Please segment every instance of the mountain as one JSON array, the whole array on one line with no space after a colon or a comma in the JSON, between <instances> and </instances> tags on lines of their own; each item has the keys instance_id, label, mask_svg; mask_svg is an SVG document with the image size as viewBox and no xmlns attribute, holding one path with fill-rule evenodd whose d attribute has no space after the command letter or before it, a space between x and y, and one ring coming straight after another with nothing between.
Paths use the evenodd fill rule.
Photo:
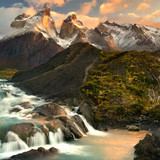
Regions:
<instances>
[{"instance_id":1,"label":"mountain","mask_svg":"<svg viewBox=\"0 0 160 160\"><path fill-rule=\"evenodd\" d=\"M75 14L69 15L63 22L60 29L60 32L58 33L55 26L55 22L51 15L49 6L45 5L45 8L37 13L33 16L27 15L25 13L16 17L14 21L11 23L11 27L15 29L14 33L0 40L0 68L5 68L7 67L19 69L30 69L34 67L44 63L59 52L73 44L81 42L90 44L101 50L108 51L127 51L131 50L150 51L155 51L160 50L160 29L152 27L134 24L120 25L116 23L111 23L107 21L98 25L95 29L90 29L84 26L83 22L80 21Z\"/></svg>"},{"instance_id":2,"label":"mountain","mask_svg":"<svg viewBox=\"0 0 160 160\"><path fill-rule=\"evenodd\" d=\"M48 98L59 98L61 99L74 98L78 96L78 91L79 87L85 82L88 75L89 70L93 69L97 62L99 61L98 54L100 51L91 45L87 43L78 43L72 45L49 60L48 62L41 65L31 70L23 72L19 72L14 76L12 80L15 82L20 82L17 85L25 88L32 92L32 93L44 96Z\"/></svg>"},{"instance_id":3,"label":"mountain","mask_svg":"<svg viewBox=\"0 0 160 160\"><path fill-rule=\"evenodd\" d=\"M94 120L93 125L97 128L104 130L105 126L120 127L135 123L141 125L143 118L146 123L145 124L149 123L154 120L159 120L159 108L160 104L159 100L160 94L159 90L160 84L159 76L160 72L159 68L160 64L157 51L155 54L145 51L113 51L115 52L102 51L87 43L77 43L72 45L52 58L47 62L29 71L21 72L16 73L12 79L15 83L15 85L32 93L50 99L70 105L81 106L79 112L86 116L87 119L91 119L90 114ZM145 127L143 123L141 127Z\"/></svg>"},{"instance_id":4,"label":"mountain","mask_svg":"<svg viewBox=\"0 0 160 160\"><path fill-rule=\"evenodd\" d=\"M50 15L50 10L48 6L47 6L42 10L32 17L28 16L30 15L23 14L15 18L16 19L12 22L11 27L15 28L15 32L12 34L0 40L0 68L14 68L22 70L32 68L41 64L48 61L48 60L59 52L63 50L63 49L64 48L57 44L53 38L50 38L50 35L55 35L56 37L57 32L54 25L54 21Z\"/></svg>"},{"instance_id":5,"label":"mountain","mask_svg":"<svg viewBox=\"0 0 160 160\"><path fill-rule=\"evenodd\" d=\"M121 25L118 24L113 22L113 24L107 21L103 23L101 23L97 26L97 30L102 34L108 33L113 36L114 41L115 45L123 51L133 50L137 50L144 51L142 50L149 51L153 51L160 50L160 29L148 26L135 24Z\"/></svg>"}]
</instances>

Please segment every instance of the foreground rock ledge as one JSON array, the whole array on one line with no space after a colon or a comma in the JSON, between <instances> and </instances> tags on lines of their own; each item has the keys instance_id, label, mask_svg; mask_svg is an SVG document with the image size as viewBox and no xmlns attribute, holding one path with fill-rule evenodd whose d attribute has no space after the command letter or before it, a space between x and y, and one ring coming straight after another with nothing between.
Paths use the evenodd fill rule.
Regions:
<instances>
[{"instance_id":1,"label":"foreground rock ledge","mask_svg":"<svg viewBox=\"0 0 160 160\"><path fill-rule=\"evenodd\" d=\"M138 143L135 147L135 154L138 156L133 160L159 160L160 158L160 128L159 130L151 135L149 134L147 134L145 138Z\"/></svg>"},{"instance_id":2,"label":"foreground rock ledge","mask_svg":"<svg viewBox=\"0 0 160 160\"><path fill-rule=\"evenodd\" d=\"M45 149L41 147L36 150L33 149L27 152L25 152L21 154L15 155L8 159L9 160L49 160L51 158L52 160L55 159L56 155L57 155L58 151L55 147L54 149L53 147L48 150Z\"/></svg>"}]
</instances>

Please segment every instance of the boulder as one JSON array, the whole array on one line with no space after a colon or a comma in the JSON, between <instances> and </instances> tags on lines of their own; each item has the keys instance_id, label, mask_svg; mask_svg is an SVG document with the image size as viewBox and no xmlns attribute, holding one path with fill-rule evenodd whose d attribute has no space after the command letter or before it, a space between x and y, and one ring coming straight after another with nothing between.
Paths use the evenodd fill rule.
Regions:
<instances>
[{"instance_id":1,"label":"boulder","mask_svg":"<svg viewBox=\"0 0 160 160\"><path fill-rule=\"evenodd\" d=\"M158 132L151 134L153 135L147 134L145 138L138 143L135 147L135 151L136 157L134 160L159 160L160 158L160 143L159 130Z\"/></svg>"},{"instance_id":2,"label":"boulder","mask_svg":"<svg viewBox=\"0 0 160 160\"><path fill-rule=\"evenodd\" d=\"M88 131L88 130L83 121L80 117L81 116L76 115L72 117L73 121L80 127L84 134L85 132L85 135Z\"/></svg>"},{"instance_id":3,"label":"boulder","mask_svg":"<svg viewBox=\"0 0 160 160\"><path fill-rule=\"evenodd\" d=\"M139 127L132 125L128 125L130 126L127 126L128 131L139 131L141 129Z\"/></svg>"},{"instance_id":4,"label":"boulder","mask_svg":"<svg viewBox=\"0 0 160 160\"><path fill-rule=\"evenodd\" d=\"M10 131L11 131L17 134L20 138L26 142L27 142L27 138L31 136L35 136L34 135L36 132L35 125L32 123L20 123L22 124L17 124L12 126L10 129Z\"/></svg>"},{"instance_id":5,"label":"boulder","mask_svg":"<svg viewBox=\"0 0 160 160\"><path fill-rule=\"evenodd\" d=\"M94 117L93 119L94 115L92 110L92 106L91 106L88 104L86 103L82 103L84 104L81 104L78 110L78 113L84 116L90 124L94 126Z\"/></svg>"},{"instance_id":6,"label":"boulder","mask_svg":"<svg viewBox=\"0 0 160 160\"><path fill-rule=\"evenodd\" d=\"M39 115L48 117L49 116L53 116L57 117L58 116L62 116L67 115L64 109L59 106L59 105L52 103L48 104L46 104L41 106L34 109L33 112L40 114Z\"/></svg>"},{"instance_id":7,"label":"boulder","mask_svg":"<svg viewBox=\"0 0 160 160\"><path fill-rule=\"evenodd\" d=\"M50 158L54 159L56 157L54 157L58 152L59 151L55 148L53 148L53 147L48 150L45 149L41 147L37 149L38 150L33 149L27 152L22 153L11 157L9 160L40 160L38 159L45 160Z\"/></svg>"},{"instance_id":8,"label":"boulder","mask_svg":"<svg viewBox=\"0 0 160 160\"><path fill-rule=\"evenodd\" d=\"M65 126L64 125L62 121L58 119L56 119L52 120L48 125L47 123L47 127L48 127L50 131L55 132L56 132L59 127L62 131L64 135L64 140L66 141L73 140L74 139L73 134L70 130L70 129Z\"/></svg>"},{"instance_id":9,"label":"boulder","mask_svg":"<svg viewBox=\"0 0 160 160\"><path fill-rule=\"evenodd\" d=\"M24 102L19 105L25 109L33 108L33 106L34 105L30 104L30 102Z\"/></svg>"},{"instance_id":10,"label":"boulder","mask_svg":"<svg viewBox=\"0 0 160 160\"><path fill-rule=\"evenodd\" d=\"M18 112L22 110L21 109L17 107L14 107L8 111L11 113L14 112Z\"/></svg>"},{"instance_id":11,"label":"boulder","mask_svg":"<svg viewBox=\"0 0 160 160\"><path fill-rule=\"evenodd\" d=\"M66 127L64 128L68 128L73 135L74 133L75 138L79 138L78 139L82 137L83 136L76 126L73 120L68 118L69 117L59 117L58 119L62 121L64 126Z\"/></svg>"}]
</instances>

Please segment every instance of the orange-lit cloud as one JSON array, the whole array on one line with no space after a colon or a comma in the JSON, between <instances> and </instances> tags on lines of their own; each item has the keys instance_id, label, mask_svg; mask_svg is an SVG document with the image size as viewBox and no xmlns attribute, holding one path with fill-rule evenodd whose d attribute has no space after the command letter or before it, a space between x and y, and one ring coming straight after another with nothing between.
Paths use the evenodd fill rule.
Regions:
<instances>
[{"instance_id":1,"label":"orange-lit cloud","mask_svg":"<svg viewBox=\"0 0 160 160\"><path fill-rule=\"evenodd\" d=\"M150 5L144 2L142 3L138 6L137 11L145 11L150 8Z\"/></svg>"},{"instance_id":2,"label":"orange-lit cloud","mask_svg":"<svg viewBox=\"0 0 160 160\"><path fill-rule=\"evenodd\" d=\"M125 23L129 23L134 24L134 23L138 24L147 25L160 28L160 10L156 10L158 11L154 11L153 13L142 16L140 16L135 13L120 14L116 17L113 19L111 20L114 21L121 24Z\"/></svg>"},{"instance_id":3,"label":"orange-lit cloud","mask_svg":"<svg viewBox=\"0 0 160 160\"><path fill-rule=\"evenodd\" d=\"M38 7L43 5L47 3L48 4L52 6L56 6L61 7L63 6L71 0L25 0L32 6L34 6Z\"/></svg>"},{"instance_id":4,"label":"orange-lit cloud","mask_svg":"<svg viewBox=\"0 0 160 160\"><path fill-rule=\"evenodd\" d=\"M100 13L103 15L114 13L122 10L128 8L128 4L127 3L126 4L127 0L109 0L111 1L106 1L106 3L101 4L100 7Z\"/></svg>"},{"instance_id":5,"label":"orange-lit cloud","mask_svg":"<svg viewBox=\"0 0 160 160\"><path fill-rule=\"evenodd\" d=\"M36 12L34 8L32 7L31 7L27 9L26 14L32 16L36 14Z\"/></svg>"},{"instance_id":6,"label":"orange-lit cloud","mask_svg":"<svg viewBox=\"0 0 160 160\"><path fill-rule=\"evenodd\" d=\"M86 2L82 4L81 5L81 6L78 12L76 13L83 15L88 15L92 9L92 8L96 6L97 3L96 0L92 0L91 2Z\"/></svg>"}]
</instances>

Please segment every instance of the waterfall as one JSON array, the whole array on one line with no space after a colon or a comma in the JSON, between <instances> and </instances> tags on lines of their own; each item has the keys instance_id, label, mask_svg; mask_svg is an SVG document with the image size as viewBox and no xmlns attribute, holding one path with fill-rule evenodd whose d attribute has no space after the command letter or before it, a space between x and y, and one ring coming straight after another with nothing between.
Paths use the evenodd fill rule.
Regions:
<instances>
[{"instance_id":1,"label":"waterfall","mask_svg":"<svg viewBox=\"0 0 160 160\"><path fill-rule=\"evenodd\" d=\"M24 150L28 149L28 147L26 143L22 140L20 139L18 135L10 131L9 131L6 136L6 140L7 142L2 144L1 149L0 147L0 151L1 153L6 152L11 152L20 150Z\"/></svg>"},{"instance_id":2,"label":"waterfall","mask_svg":"<svg viewBox=\"0 0 160 160\"><path fill-rule=\"evenodd\" d=\"M91 126L87 121L84 116L80 115L79 115L83 121L89 132L88 133L89 135L100 136L106 136L107 134L108 133L104 132L94 129L95 128Z\"/></svg>"},{"instance_id":3,"label":"waterfall","mask_svg":"<svg viewBox=\"0 0 160 160\"><path fill-rule=\"evenodd\" d=\"M51 145L55 145L59 143L63 142L63 138L64 136L60 128L58 128L56 133L50 132L49 133L49 141Z\"/></svg>"},{"instance_id":4,"label":"waterfall","mask_svg":"<svg viewBox=\"0 0 160 160\"><path fill-rule=\"evenodd\" d=\"M46 137L44 133L38 132L36 134L28 139L28 144L30 147L39 146L44 146L46 143Z\"/></svg>"},{"instance_id":5,"label":"waterfall","mask_svg":"<svg viewBox=\"0 0 160 160\"><path fill-rule=\"evenodd\" d=\"M80 127L75 123L74 124L79 132L84 136L86 136L86 134L84 134L84 133Z\"/></svg>"}]
</instances>

